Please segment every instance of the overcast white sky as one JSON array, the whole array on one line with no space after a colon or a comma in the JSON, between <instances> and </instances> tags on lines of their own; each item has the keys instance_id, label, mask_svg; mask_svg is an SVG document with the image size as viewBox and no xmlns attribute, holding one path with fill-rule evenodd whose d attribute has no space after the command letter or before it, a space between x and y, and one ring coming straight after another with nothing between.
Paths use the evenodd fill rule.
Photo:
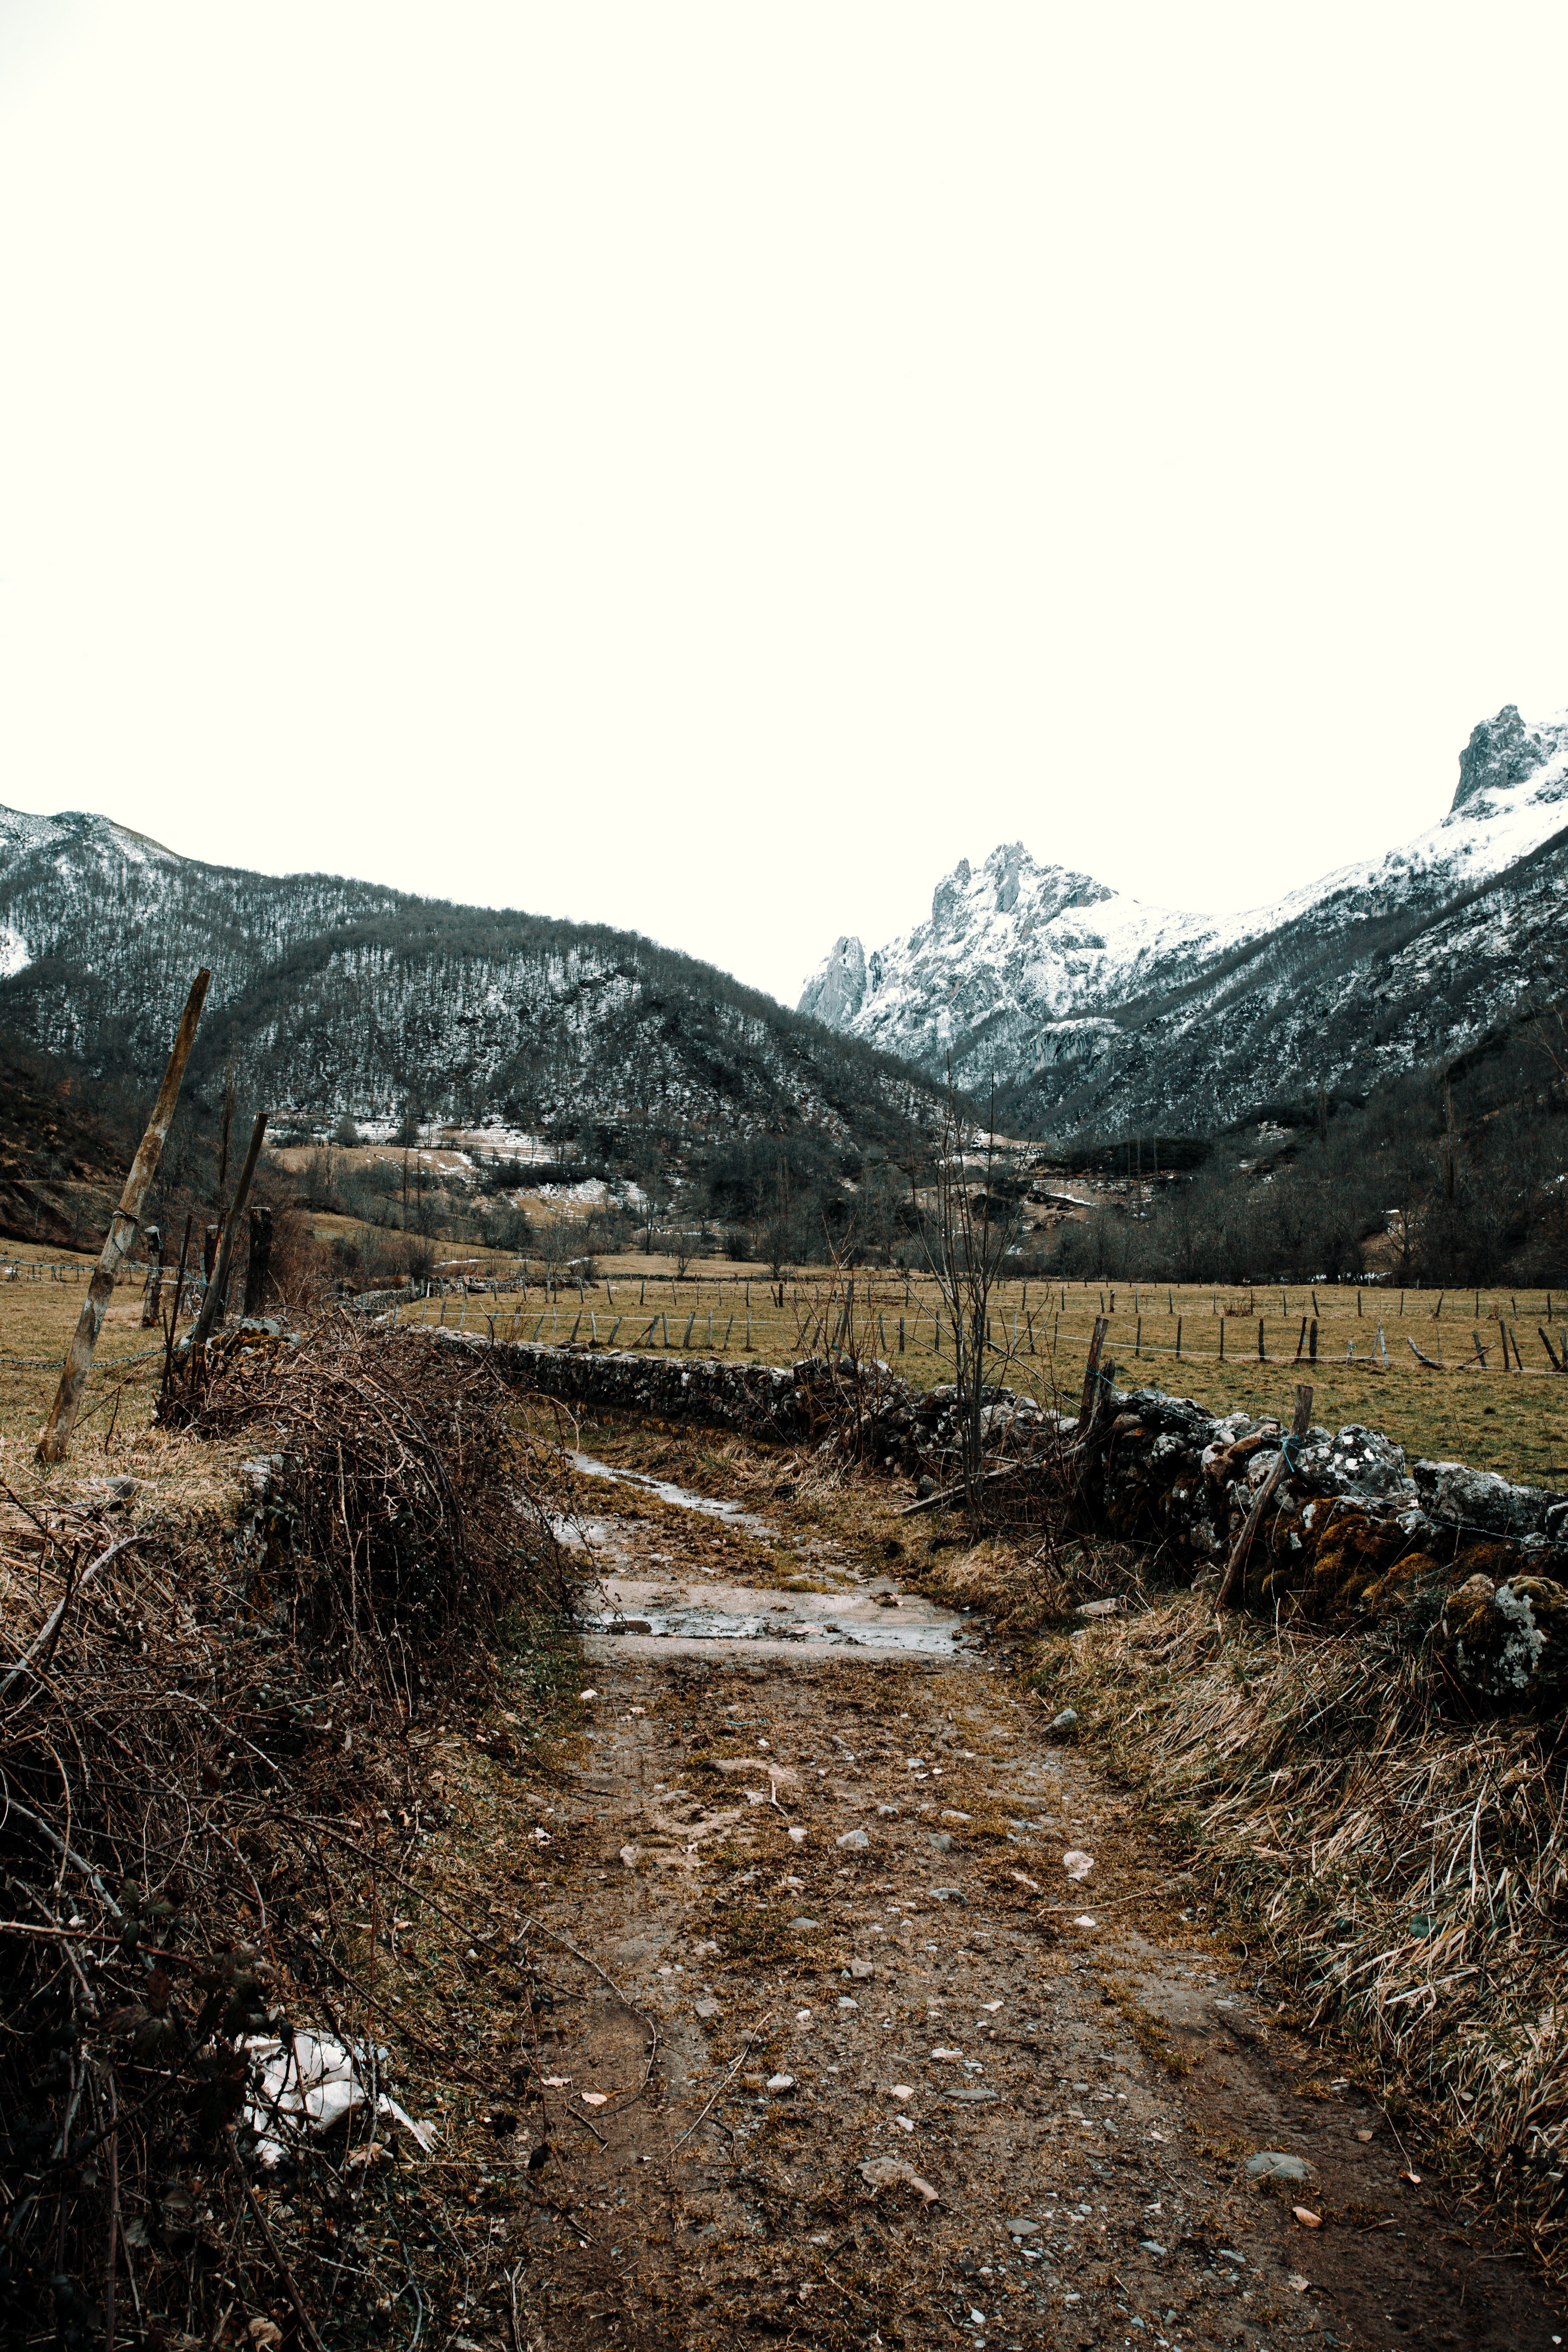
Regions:
<instances>
[{"instance_id":1,"label":"overcast white sky","mask_svg":"<svg viewBox=\"0 0 1568 2352\"><path fill-rule=\"evenodd\" d=\"M923 915L941 873L1008 838L1164 904L1239 908L1420 829L1446 809L1469 727L1510 700L1537 717L1568 704L1567 9L1509 5L974 5L428 0L0 0L0 800L31 811L101 810L193 856L280 870L325 866L430 892L637 927L793 1000L837 931L879 941Z\"/></svg>"}]
</instances>

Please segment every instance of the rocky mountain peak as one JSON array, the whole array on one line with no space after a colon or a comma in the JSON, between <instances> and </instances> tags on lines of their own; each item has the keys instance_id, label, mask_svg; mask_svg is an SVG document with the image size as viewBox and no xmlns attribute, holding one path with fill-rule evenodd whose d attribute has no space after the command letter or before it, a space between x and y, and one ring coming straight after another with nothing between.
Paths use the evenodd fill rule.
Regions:
<instances>
[{"instance_id":1,"label":"rocky mountain peak","mask_svg":"<svg viewBox=\"0 0 1568 2352\"><path fill-rule=\"evenodd\" d=\"M936 887L929 919L873 952L841 939L801 1005L864 1041L973 1090L1016 1087L1016 1111L1041 1130L1200 1131L1265 1099L1312 1095L1321 1084L1358 1090L1393 1071L1452 1054L1510 1016L1524 984L1561 986L1560 919L1568 911L1568 713L1529 723L1511 704L1475 728L1460 758L1459 785L1447 814L1410 842L1328 873L1275 902L1221 917L1144 905L1082 874L1036 862L1019 842L999 844L977 870L961 859Z\"/></svg>"},{"instance_id":2,"label":"rocky mountain peak","mask_svg":"<svg viewBox=\"0 0 1568 2352\"><path fill-rule=\"evenodd\" d=\"M855 935L841 935L804 992L797 1011L833 1028L844 1027L860 1008L866 993L867 970L862 941Z\"/></svg>"},{"instance_id":3,"label":"rocky mountain peak","mask_svg":"<svg viewBox=\"0 0 1568 2352\"><path fill-rule=\"evenodd\" d=\"M1019 890L1019 877L1022 867L1030 862L1022 842L997 846L986 860L984 870L988 879L994 883L994 908L999 913L1010 913L1016 905Z\"/></svg>"},{"instance_id":4,"label":"rocky mountain peak","mask_svg":"<svg viewBox=\"0 0 1568 2352\"><path fill-rule=\"evenodd\" d=\"M1452 817L1487 793L1511 788L1528 780L1568 745L1568 725L1531 726L1522 720L1518 706L1507 705L1492 719L1477 724L1459 759L1459 780L1448 814Z\"/></svg>"},{"instance_id":5,"label":"rocky mountain peak","mask_svg":"<svg viewBox=\"0 0 1568 2352\"><path fill-rule=\"evenodd\" d=\"M940 881L933 892L931 919L932 925L939 928L948 925L963 903L972 880L972 870L968 859L961 859L956 866Z\"/></svg>"},{"instance_id":6,"label":"rocky mountain peak","mask_svg":"<svg viewBox=\"0 0 1568 2352\"><path fill-rule=\"evenodd\" d=\"M994 928L994 918L1016 917L1019 923L1048 922L1069 908L1092 905L1110 898L1114 893L1093 877L1056 866L1037 864L1021 842L998 845L985 859L977 875L964 858L938 884L931 901L931 929L935 937L964 935L977 927Z\"/></svg>"}]
</instances>

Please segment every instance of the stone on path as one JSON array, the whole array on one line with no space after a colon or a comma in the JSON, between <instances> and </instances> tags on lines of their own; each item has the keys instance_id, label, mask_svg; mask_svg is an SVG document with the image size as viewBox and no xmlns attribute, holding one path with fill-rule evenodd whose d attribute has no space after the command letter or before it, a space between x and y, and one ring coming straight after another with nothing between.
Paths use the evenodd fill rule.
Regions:
<instances>
[{"instance_id":1,"label":"stone on path","mask_svg":"<svg viewBox=\"0 0 1568 2352\"><path fill-rule=\"evenodd\" d=\"M1254 2179L1271 2179L1297 2181L1308 2181L1313 2178L1312 2168L1306 2159L1281 2151L1265 2150L1256 2154L1247 2161L1246 2169L1247 2176Z\"/></svg>"}]
</instances>

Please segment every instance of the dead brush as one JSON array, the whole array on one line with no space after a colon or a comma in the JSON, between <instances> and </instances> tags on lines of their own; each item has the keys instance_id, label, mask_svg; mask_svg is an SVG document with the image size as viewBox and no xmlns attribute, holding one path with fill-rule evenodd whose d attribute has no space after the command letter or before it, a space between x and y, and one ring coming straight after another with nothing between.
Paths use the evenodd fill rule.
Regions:
<instances>
[{"instance_id":1,"label":"dead brush","mask_svg":"<svg viewBox=\"0 0 1568 2352\"><path fill-rule=\"evenodd\" d=\"M382 1950L404 1905L437 1936L447 1915L416 1883L421 1832L440 1821L405 1737L411 1717L479 1694L491 1664L486 1643L508 1613L553 1612L566 1574L552 1533L559 1470L481 1363L447 1360L404 1336L359 1333L334 1318L287 1353L220 1356L201 1402L197 1428L252 1438L274 1467L267 1501L247 1538L209 1517L132 1528L106 1511L59 1512L0 1532L8 1662L0 1676L0 2340L183 2347L340 2340L352 2312L406 2346L446 2291L438 2250L410 2248L403 2151L375 2120L387 2042L407 2071L437 2059L446 2080L477 2081L481 2053L452 2049L438 2011L386 2005ZM246 2119L256 2080L247 2040L309 2026L350 2048L370 2087L346 2133L303 2154L289 2177L291 2207L258 2194ZM331 2217L353 2210L386 2223L364 2240Z\"/></svg>"},{"instance_id":2,"label":"dead brush","mask_svg":"<svg viewBox=\"0 0 1568 2352\"><path fill-rule=\"evenodd\" d=\"M1562 2259L1568 2208L1568 2011L1562 2000L1564 1905L1568 1898L1568 1756L1557 1723L1458 1720L1420 1629L1389 1626L1339 1633L1218 1624L1208 1604L1185 1594L1133 1621L1110 1621L1083 1642L1049 1648L1042 1683L1077 1706L1236 1927L1264 1937L1296 1984L1311 2025L1339 2032L1362 2054L1386 2105L1418 2109L1470 2168L1486 2202L1528 2226L1542 2253Z\"/></svg>"},{"instance_id":3,"label":"dead brush","mask_svg":"<svg viewBox=\"0 0 1568 2352\"><path fill-rule=\"evenodd\" d=\"M552 1420L542 1433L522 1416L482 1351L435 1350L409 1329L363 1325L339 1312L322 1317L297 1347L217 1350L188 1424L199 1435L223 1439L243 1430L268 1455L275 1507L258 1594L349 1654L355 1674L367 1670L411 1704L413 1660L428 1668L445 1642L489 1629L517 1596L520 1560L527 1560L531 1589L547 1585L556 1604L566 1601L563 1559L554 1530L571 1510L568 1474Z\"/></svg>"}]
</instances>

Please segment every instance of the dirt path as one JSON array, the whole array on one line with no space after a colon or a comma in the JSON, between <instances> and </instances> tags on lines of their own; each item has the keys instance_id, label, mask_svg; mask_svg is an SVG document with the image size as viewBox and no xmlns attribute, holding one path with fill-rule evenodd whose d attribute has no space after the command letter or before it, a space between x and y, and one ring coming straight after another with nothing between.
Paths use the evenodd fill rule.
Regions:
<instances>
[{"instance_id":1,"label":"dirt path","mask_svg":"<svg viewBox=\"0 0 1568 2352\"><path fill-rule=\"evenodd\" d=\"M584 1827L588 1857L539 1917L556 1938L535 2063L544 2087L512 2144L558 2209L533 2212L512 2267L520 2339L539 2346L924 2345L1185 2347L1435 2343L1548 2347L1568 2332L1519 2259L1432 2188L1423 2153L1280 2019L1281 1993L1238 1973L1087 1759L1052 1738L1005 1658L968 1624L846 1565L828 1594L737 1583L726 1563L674 1570L647 1524L608 1517L595 1528L610 1578L596 1617L640 1630L586 1635L589 1731L563 1811ZM1294 2178L1258 2182L1247 2163L1268 2152ZM1093 1857L1077 1882L1063 1864L1072 1853ZM611 1983L563 1948L594 1956Z\"/></svg>"}]
</instances>

